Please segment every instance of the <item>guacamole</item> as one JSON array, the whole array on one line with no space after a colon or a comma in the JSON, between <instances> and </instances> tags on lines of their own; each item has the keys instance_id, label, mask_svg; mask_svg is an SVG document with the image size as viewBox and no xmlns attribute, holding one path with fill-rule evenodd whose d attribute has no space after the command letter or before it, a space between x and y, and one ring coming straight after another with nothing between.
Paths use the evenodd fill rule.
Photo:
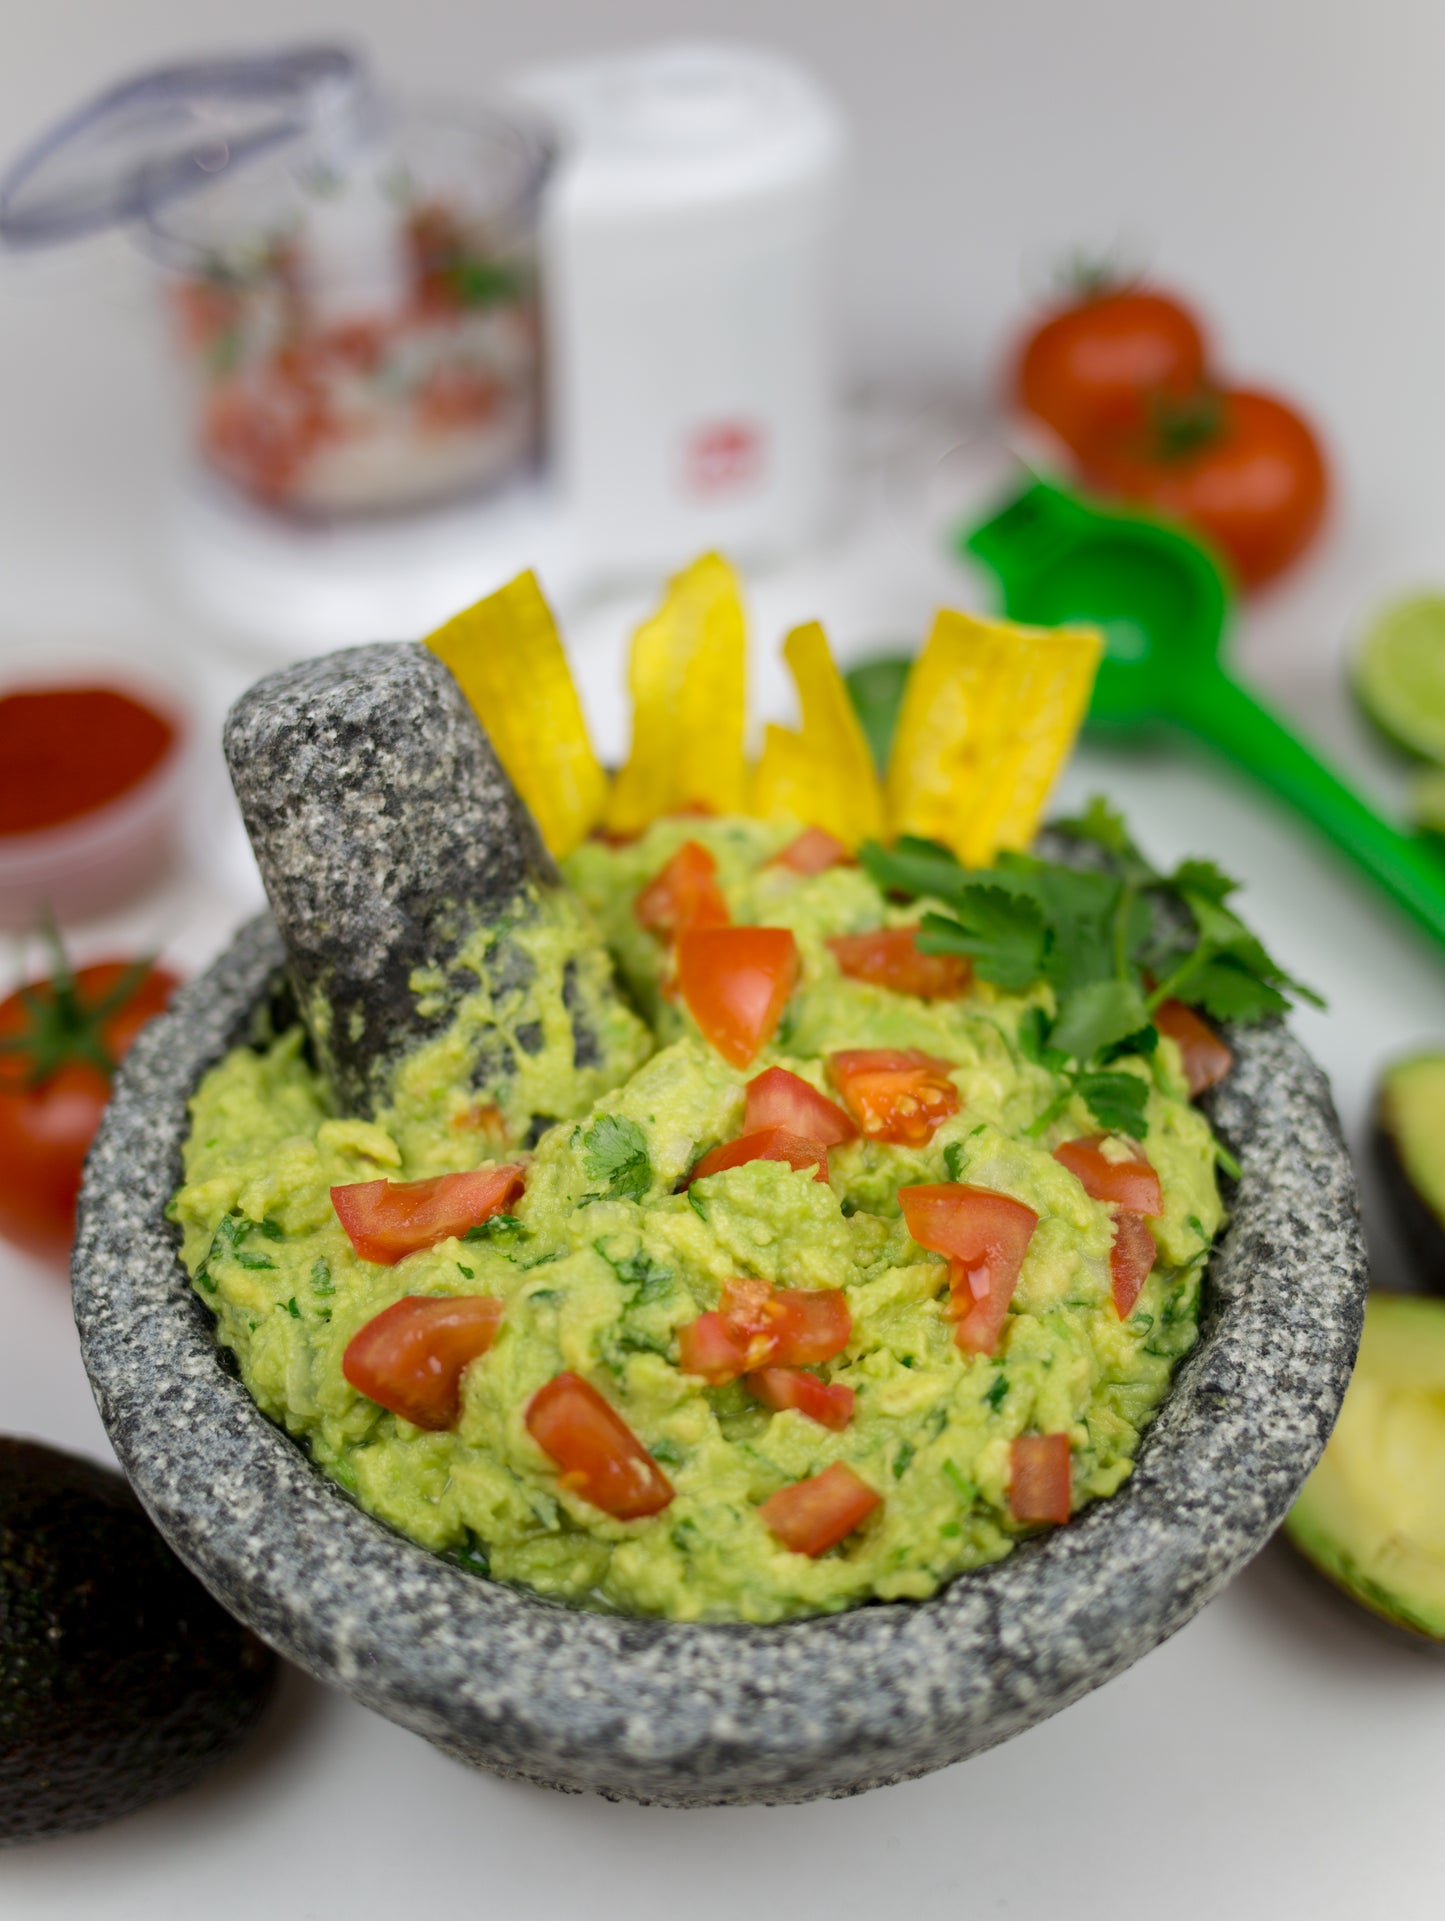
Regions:
<instances>
[{"instance_id":1,"label":"guacamole","mask_svg":"<svg viewBox=\"0 0 1445 1921\"><path fill-rule=\"evenodd\" d=\"M1211 1131L1191 1103L1174 1041L1119 1064L1148 1083L1146 1155L1160 1182L1153 1267L1124 1319L1110 1289L1115 1212L1053 1155L1060 1143L1099 1133L1088 1111L1025 1044L1031 1009L1050 1004L1047 986L1014 993L978 981L934 999L844 974L829 938L917 922L921 906L892 906L859 865L802 874L774 858L799 829L757 819L671 819L624 846L589 840L564 863L570 891L524 900L461 957L470 990L450 1024L400 1065L389 1102L371 1122L334 1116L298 1025L259 1035L215 1066L198 1089L173 1216L183 1230L183 1257L250 1392L370 1514L473 1569L573 1604L681 1619L772 1621L876 1599L923 1598L961 1572L1001 1558L1030 1527L1011 1500L1012 1446L1020 1436L1067 1436L1072 1509L1117 1490L1196 1330L1204 1258L1221 1221ZM639 921L636 898L688 841L710 853L732 923L792 930L800 973L771 1039L746 1067L731 1065L704 1036L675 988L672 944ZM945 1066L957 1106L912 1145L860 1136L830 1148L825 1169L753 1158L686 1183L701 1157L742 1133L747 1084L775 1064L837 1102L829 1056L853 1049L913 1049ZM851 1323L845 1346L810 1374L853 1393L847 1424L829 1427L795 1406L764 1406L748 1382L683 1372L684 1336L740 1280L784 1290L841 1290ZM489 1297L502 1305L493 1345L463 1371L454 1426L422 1429L359 1392L342 1371L347 1344L392 1303L411 1297ZM1038 1216L993 1351L966 1352L948 1315L950 1267L909 1235L899 1188L953 1182L1011 1197ZM331 1202L333 1186L419 1179L494 1163L522 1162L524 1191L482 1224L383 1266L359 1257ZM617 1519L588 1502L528 1429L532 1399L563 1372L580 1377L620 1416L671 1486L668 1504L644 1518ZM790 1549L759 1513L770 1496L843 1462L878 1502L838 1545L817 1554ZM637 1017L595 992L607 966L592 933L599 930ZM495 1073L476 1069L481 1034L496 1039ZM1104 1157L1126 1162L1129 1145L1109 1140Z\"/></svg>"}]
</instances>

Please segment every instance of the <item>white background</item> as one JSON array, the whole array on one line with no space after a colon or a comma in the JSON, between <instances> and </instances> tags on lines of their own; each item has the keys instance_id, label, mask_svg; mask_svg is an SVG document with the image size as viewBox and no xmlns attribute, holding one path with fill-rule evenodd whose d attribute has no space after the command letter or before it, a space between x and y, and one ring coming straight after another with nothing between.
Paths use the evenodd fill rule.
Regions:
<instances>
[{"instance_id":1,"label":"white background","mask_svg":"<svg viewBox=\"0 0 1445 1921\"><path fill-rule=\"evenodd\" d=\"M1435 0L1222 0L1190 8L1159 0L1016 0L1006 5L741 0L733 6L365 0L330 11L308 1L10 0L0 72L0 147L9 148L118 71L189 49L340 30L367 40L391 75L414 88L476 93L517 63L688 30L755 37L805 57L836 90L856 127L857 168L839 313L852 368L873 381L980 402L1027 295L1069 249L1124 243L1201 300L1231 367L1293 391L1324 425L1343 485L1330 543L1299 576L1240 617L1234 658L1389 805L1399 801L1401 774L1350 711L1341 664L1364 615L1391 591L1445 581L1442 183L1445 119L1438 111L1445 19ZM476 1777L347 1702L293 1676L265 1733L206 1787L101 1832L0 1858L0 1913L14 1917L387 1916L445 1911L609 1920L733 1915L741 1905L792 1915L1207 1917L1437 1915L1445 1668L1389 1641L1310 1586L1275 1546L1190 1628L1108 1688L987 1758L850 1804L682 1815L561 1798ZM176 593L167 535L174 464L140 278L117 245L35 272L0 274L0 651L72 633L161 659L197 702L209 747L223 702L257 667L227 654ZM1374 1075L1392 1052L1442 1039L1441 957L1291 822L1195 754L1161 748L1123 760L1081 755L1065 799L1107 781L1158 854L1208 850L1246 877L1260 930L1331 1002L1296 1025L1330 1071L1352 1142L1363 1145ZM756 586L758 632L769 648L785 619L821 611L844 655L917 634L935 600L983 592L930 553L906 493L883 529ZM59 1279L0 1248L0 1426L103 1454ZM122 921L76 932L81 959L126 939L160 945L186 968L201 966L256 895L211 752L199 772L184 872ZM583 676L604 749L621 746L617 670L626 610L594 609L577 630ZM1369 1182L1366 1208L1380 1279L1400 1276Z\"/></svg>"}]
</instances>

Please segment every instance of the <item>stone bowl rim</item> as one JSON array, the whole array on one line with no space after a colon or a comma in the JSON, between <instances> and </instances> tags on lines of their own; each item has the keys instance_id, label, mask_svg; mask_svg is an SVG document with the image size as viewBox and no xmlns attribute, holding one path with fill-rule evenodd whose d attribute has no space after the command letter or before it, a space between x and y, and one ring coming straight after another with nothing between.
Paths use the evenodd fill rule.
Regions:
<instances>
[{"instance_id":1,"label":"stone bowl rim","mask_svg":"<svg viewBox=\"0 0 1445 1921\"><path fill-rule=\"evenodd\" d=\"M1213 1124L1245 1168L1211 1261L1203 1327L1121 1491L992 1566L958 1577L929 1600L883 1603L772 1625L686 1623L577 1611L466 1572L370 1518L258 1409L222 1359L207 1315L177 1259L177 1232L160 1211L178 1179L186 1100L205 1068L246 1035L284 960L273 925L261 914L132 1048L88 1162L71 1272L83 1356L106 1430L137 1493L174 1549L231 1611L302 1668L473 1764L542 1785L674 1806L793 1801L860 1791L944 1766L1007 1739L1108 1680L1188 1621L1265 1542L1287 1510L1333 1426L1358 1342L1367 1279L1350 1166L1322 1073L1281 1024L1234 1033L1236 1072L1211 1098ZM1299 1273L1288 1270L1290 1246L1310 1252Z\"/></svg>"}]
</instances>

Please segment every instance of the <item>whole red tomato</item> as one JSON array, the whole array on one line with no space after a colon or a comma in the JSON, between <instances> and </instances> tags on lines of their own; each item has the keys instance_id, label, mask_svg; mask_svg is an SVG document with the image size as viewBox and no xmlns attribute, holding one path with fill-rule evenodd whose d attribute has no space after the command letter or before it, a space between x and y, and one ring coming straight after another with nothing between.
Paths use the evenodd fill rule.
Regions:
<instances>
[{"instance_id":1,"label":"whole red tomato","mask_svg":"<svg viewBox=\"0 0 1445 1921\"><path fill-rule=\"evenodd\" d=\"M1087 477L1102 489L1181 522L1200 533L1222 553L1242 586L1257 586L1278 574L1306 548L1323 520L1330 491L1322 448L1304 419L1282 402L1260 391L1203 389L1184 404L1157 400L1150 422L1140 429L1098 439L1080 455Z\"/></svg>"},{"instance_id":2,"label":"whole red tomato","mask_svg":"<svg viewBox=\"0 0 1445 1921\"><path fill-rule=\"evenodd\" d=\"M1198 322L1183 303L1163 292L1140 287L1103 286L1054 313L1028 335L1019 354L1014 386L1017 403L1050 427L1070 447L1080 453L1100 434L1139 426L1145 418L1145 396L1156 393L1187 395L1205 378L1206 344Z\"/></svg>"},{"instance_id":3,"label":"whole red tomato","mask_svg":"<svg viewBox=\"0 0 1445 1921\"><path fill-rule=\"evenodd\" d=\"M83 1160L109 1097L114 1069L142 1027L165 1006L178 981L170 973L146 963L100 962L72 972L58 957L54 977L31 983L0 1002L0 1236L42 1257L63 1258L70 1248Z\"/></svg>"}]
</instances>

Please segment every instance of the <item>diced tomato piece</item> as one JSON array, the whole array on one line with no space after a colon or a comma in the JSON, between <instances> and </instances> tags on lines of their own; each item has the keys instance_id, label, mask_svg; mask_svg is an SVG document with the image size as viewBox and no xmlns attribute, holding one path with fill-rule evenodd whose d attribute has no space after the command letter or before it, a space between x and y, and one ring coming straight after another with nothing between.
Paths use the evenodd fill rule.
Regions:
<instances>
[{"instance_id":1,"label":"diced tomato piece","mask_svg":"<svg viewBox=\"0 0 1445 1921\"><path fill-rule=\"evenodd\" d=\"M338 323L323 334L317 342L318 356L336 361L360 373L368 374L376 371L387 351L389 330L384 322L374 319L362 319Z\"/></svg>"},{"instance_id":2,"label":"diced tomato piece","mask_svg":"<svg viewBox=\"0 0 1445 1921\"><path fill-rule=\"evenodd\" d=\"M1067 1522L1071 1512L1070 1448L1067 1433L1053 1433L1045 1435L1022 1435L1013 1440L1011 1450L1010 1507L1015 1520L1025 1523Z\"/></svg>"},{"instance_id":3,"label":"diced tomato piece","mask_svg":"<svg viewBox=\"0 0 1445 1921\"><path fill-rule=\"evenodd\" d=\"M814 876L837 865L853 863L853 856L845 845L826 830L810 826L773 856L766 865L783 865L802 876Z\"/></svg>"},{"instance_id":4,"label":"diced tomato piece","mask_svg":"<svg viewBox=\"0 0 1445 1921\"><path fill-rule=\"evenodd\" d=\"M956 1321L955 1343L964 1353L991 1355L996 1351L1012 1296L1012 1288L994 1288L992 1281L992 1270L987 1266L970 1269L957 1260L950 1260L950 1295L946 1313Z\"/></svg>"},{"instance_id":5,"label":"diced tomato piece","mask_svg":"<svg viewBox=\"0 0 1445 1921\"><path fill-rule=\"evenodd\" d=\"M419 427L424 431L443 433L454 429L480 426L493 418L507 399L508 389L496 376L477 368L454 364L434 366L413 390L410 397Z\"/></svg>"},{"instance_id":6,"label":"diced tomato piece","mask_svg":"<svg viewBox=\"0 0 1445 1921\"><path fill-rule=\"evenodd\" d=\"M1232 1070L1233 1052L1208 1023L1189 1006L1172 999L1162 1003L1154 1012L1154 1022L1160 1032L1172 1038L1180 1049L1184 1071L1191 1096L1195 1097L1224 1078Z\"/></svg>"},{"instance_id":7,"label":"diced tomato piece","mask_svg":"<svg viewBox=\"0 0 1445 1921\"><path fill-rule=\"evenodd\" d=\"M548 1381L531 1399L524 1420L534 1440L562 1470L562 1484L605 1513L625 1521L661 1512L674 1498L673 1487L625 1422L590 1384L569 1370Z\"/></svg>"},{"instance_id":8,"label":"diced tomato piece","mask_svg":"<svg viewBox=\"0 0 1445 1921\"><path fill-rule=\"evenodd\" d=\"M709 1043L734 1067L746 1067L772 1036L797 979L799 963L795 938L791 930L756 926L688 929L679 936L677 980L683 998Z\"/></svg>"},{"instance_id":9,"label":"diced tomato piece","mask_svg":"<svg viewBox=\"0 0 1445 1921\"><path fill-rule=\"evenodd\" d=\"M1124 1211L1116 1218L1110 1260L1113 1303L1121 1319L1126 1319L1132 1311L1140 1292L1152 1269L1156 1258L1156 1245L1146 1220L1140 1214Z\"/></svg>"},{"instance_id":10,"label":"diced tomato piece","mask_svg":"<svg viewBox=\"0 0 1445 1921\"><path fill-rule=\"evenodd\" d=\"M838 1461L816 1476L786 1486L760 1505L758 1512L770 1531L790 1550L817 1558L851 1534L881 1503L881 1499L850 1467Z\"/></svg>"},{"instance_id":11,"label":"diced tomato piece","mask_svg":"<svg viewBox=\"0 0 1445 1921\"><path fill-rule=\"evenodd\" d=\"M920 1245L949 1258L954 1311L959 1316L955 1339L966 1353L993 1353L1039 1216L1022 1202L991 1190L955 1183L940 1183L899 1189L899 1199L910 1235Z\"/></svg>"},{"instance_id":12,"label":"diced tomato piece","mask_svg":"<svg viewBox=\"0 0 1445 1921\"><path fill-rule=\"evenodd\" d=\"M756 1277L733 1277L724 1283L721 1295L720 1309L731 1326L746 1336L756 1336L767 1332L776 1316L772 1308L774 1290L770 1282Z\"/></svg>"},{"instance_id":13,"label":"diced tomato piece","mask_svg":"<svg viewBox=\"0 0 1445 1921\"><path fill-rule=\"evenodd\" d=\"M852 1332L851 1315L842 1289L774 1289L765 1281L740 1277L724 1284L719 1310L708 1312L679 1330L680 1368L685 1373L698 1373L716 1385L767 1366L806 1367L831 1359L846 1347Z\"/></svg>"},{"instance_id":14,"label":"diced tomato piece","mask_svg":"<svg viewBox=\"0 0 1445 1921\"><path fill-rule=\"evenodd\" d=\"M695 841L685 842L656 876L636 897L633 911L640 924L670 943L687 929L727 927L730 923L730 914L716 878L717 862L711 852Z\"/></svg>"},{"instance_id":15,"label":"diced tomato piece","mask_svg":"<svg viewBox=\"0 0 1445 1921\"><path fill-rule=\"evenodd\" d=\"M799 1076L777 1065L757 1076L747 1085L744 1124L744 1136L768 1128L780 1128L826 1146L840 1145L854 1138L859 1130L844 1111Z\"/></svg>"},{"instance_id":16,"label":"diced tomato piece","mask_svg":"<svg viewBox=\"0 0 1445 1921\"><path fill-rule=\"evenodd\" d=\"M214 348L227 332L239 322L244 300L238 291L207 279L192 279L172 283L170 295L173 310L186 350L203 354Z\"/></svg>"},{"instance_id":17,"label":"diced tomato piece","mask_svg":"<svg viewBox=\"0 0 1445 1921\"><path fill-rule=\"evenodd\" d=\"M843 1050L828 1057L828 1073L858 1127L868 1138L910 1146L926 1146L938 1125L960 1109L960 1095L950 1077L952 1064L916 1049Z\"/></svg>"},{"instance_id":18,"label":"diced tomato piece","mask_svg":"<svg viewBox=\"0 0 1445 1921\"><path fill-rule=\"evenodd\" d=\"M747 1336L736 1330L720 1312L709 1311L678 1329L680 1369L683 1373L700 1376L714 1385L720 1385L735 1379L745 1372L749 1362L749 1341Z\"/></svg>"},{"instance_id":19,"label":"diced tomato piece","mask_svg":"<svg viewBox=\"0 0 1445 1921\"><path fill-rule=\"evenodd\" d=\"M203 417L202 440L208 459L241 486L266 500L281 500L293 491L323 444L336 437L340 427L324 385L300 355L281 350L270 369L249 380L227 379L210 388Z\"/></svg>"},{"instance_id":20,"label":"diced tomato piece","mask_svg":"<svg viewBox=\"0 0 1445 1921\"><path fill-rule=\"evenodd\" d=\"M769 1367L746 1374L743 1384L753 1396L775 1412L793 1408L829 1429L839 1432L849 1425L854 1411L855 1391L846 1385L825 1383L804 1369L784 1367Z\"/></svg>"},{"instance_id":21,"label":"diced tomato piece","mask_svg":"<svg viewBox=\"0 0 1445 1921\"><path fill-rule=\"evenodd\" d=\"M713 1148L697 1162L688 1177L688 1184L713 1174L757 1160L773 1160L785 1162L795 1169L816 1168L816 1179L826 1182L829 1177L827 1148L821 1141L804 1137L777 1126L759 1129Z\"/></svg>"},{"instance_id":22,"label":"diced tomato piece","mask_svg":"<svg viewBox=\"0 0 1445 1921\"><path fill-rule=\"evenodd\" d=\"M520 1164L504 1164L402 1184L380 1180L331 1187L330 1196L336 1213L357 1254L365 1260L386 1266L488 1220L524 1190L524 1170Z\"/></svg>"},{"instance_id":23,"label":"diced tomato piece","mask_svg":"<svg viewBox=\"0 0 1445 1921\"><path fill-rule=\"evenodd\" d=\"M852 1332L851 1315L842 1289L775 1289L770 1305L771 1362L785 1366L812 1366L832 1358L846 1347Z\"/></svg>"},{"instance_id":24,"label":"diced tomato piece","mask_svg":"<svg viewBox=\"0 0 1445 1921\"><path fill-rule=\"evenodd\" d=\"M968 960L961 956L923 954L916 945L917 925L897 928L884 928L830 938L827 942L845 976L925 999L956 998L966 990L972 974Z\"/></svg>"},{"instance_id":25,"label":"diced tomato piece","mask_svg":"<svg viewBox=\"0 0 1445 1921\"><path fill-rule=\"evenodd\" d=\"M1156 1218L1162 1211L1162 1194L1158 1174L1136 1148L1131 1159L1120 1161L1109 1160L1102 1151L1106 1135L1098 1135L1062 1142L1053 1157L1079 1180L1089 1198L1108 1203L1114 1203L1131 1212Z\"/></svg>"},{"instance_id":26,"label":"diced tomato piece","mask_svg":"<svg viewBox=\"0 0 1445 1921\"><path fill-rule=\"evenodd\" d=\"M401 1299L366 1323L348 1343L342 1359L342 1374L357 1391L419 1427L439 1431L454 1427L460 1412L461 1375L468 1364L490 1349L502 1316L502 1303L494 1298L478 1296L449 1298L413 1296Z\"/></svg>"}]
</instances>

